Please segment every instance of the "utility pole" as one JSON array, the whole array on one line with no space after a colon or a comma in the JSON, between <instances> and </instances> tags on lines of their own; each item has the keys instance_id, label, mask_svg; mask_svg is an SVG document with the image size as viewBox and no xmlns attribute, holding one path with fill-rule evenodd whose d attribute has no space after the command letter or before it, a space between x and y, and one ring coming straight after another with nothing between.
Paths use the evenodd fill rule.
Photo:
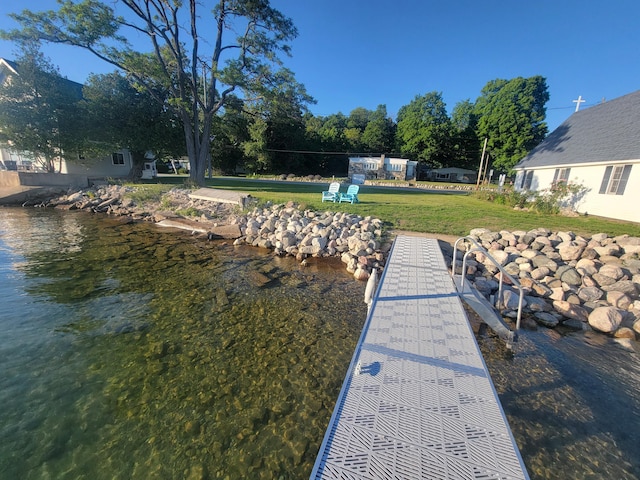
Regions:
<instances>
[{"instance_id":1,"label":"utility pole","mask_svg":"<svg viewBox=\"0 0 640 480\"><path fill-rule=\"evenodd\" d=\"M478 190L483 170L483 164L487 145L488 139L489 138L485 137L484 144L479 167L477 178L476 190Z\"/></svg>"}]
</instances>

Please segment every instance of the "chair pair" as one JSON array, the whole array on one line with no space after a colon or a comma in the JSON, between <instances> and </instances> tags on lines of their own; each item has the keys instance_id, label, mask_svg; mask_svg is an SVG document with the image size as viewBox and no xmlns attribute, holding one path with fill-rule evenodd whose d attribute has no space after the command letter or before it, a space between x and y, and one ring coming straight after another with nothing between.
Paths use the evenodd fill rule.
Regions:
<instances>
[{"instance_id":1,"label":"chair pair","mask_svg":"<svg viewBox=\"0 0 640 480\"><path fill-rule=\"evenodd\" d=\"M327 191L322 191L322 202L327 201L331 201L335 203L337 201L340 203L344 202L357 203L359 202L358 198L359 186L357 185L350 185L348 188L346 193L339 193L340 184L337 182L332 182L329 187Z\"/></svg>"}]
</instances>

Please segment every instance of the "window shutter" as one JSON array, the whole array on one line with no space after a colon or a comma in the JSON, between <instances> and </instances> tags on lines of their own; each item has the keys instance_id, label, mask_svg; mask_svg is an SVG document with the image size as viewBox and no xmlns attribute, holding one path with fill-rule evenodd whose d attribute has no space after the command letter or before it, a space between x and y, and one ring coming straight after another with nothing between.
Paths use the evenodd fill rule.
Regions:
<instances>
[{"instance_id":1,"label":"window shutter","mask_svg":"<svg viewBox=\"0 0 640 480\"><path fill-rule=\"evenodd\" d=\"M630 173L632 165L625 165L624 168L619 185L617 190L616 195L623 195Z\"/></svg>"},{"instance_id":2,"label":"window shutter","mask_svg":"<svg viewBox=\"0 0 640 480\"><path fill-rule=\"evenodd\" d=\"M604 175L603 180L600 187L599 194L606 194L607 187L608 185L612 170L613 166L607 166Z\"/></svg>"}]
</instances>

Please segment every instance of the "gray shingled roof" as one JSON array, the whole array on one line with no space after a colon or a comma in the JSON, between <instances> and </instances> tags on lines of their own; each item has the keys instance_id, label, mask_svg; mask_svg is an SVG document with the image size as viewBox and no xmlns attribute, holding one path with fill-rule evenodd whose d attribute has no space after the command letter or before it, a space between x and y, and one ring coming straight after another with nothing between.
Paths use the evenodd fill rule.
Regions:
<instances>
[{"instance_id":1,"label":"gray shingled roof","mask_svg":"<svg viewBox=\"0 0 640 480\"><path fill-rule=\"evenodd\" d=\"M640 90L615 99L574 113L516 165L515 169L527 169L539 167L572 165L584 163L631 160L640 159Z\"/></svg>"}]
</instances>

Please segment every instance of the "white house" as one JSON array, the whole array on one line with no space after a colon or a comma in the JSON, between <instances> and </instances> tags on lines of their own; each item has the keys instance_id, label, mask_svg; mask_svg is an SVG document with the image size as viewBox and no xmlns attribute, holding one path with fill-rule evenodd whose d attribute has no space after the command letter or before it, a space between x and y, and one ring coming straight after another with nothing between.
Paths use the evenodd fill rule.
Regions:
<instances>
[{"instance_id":1,"label":"white house","mask_svg":"<svg viewBox=\"0 0 640 480\"><path fill-rule=\"evenodd\" d=\"M542 191L561 181L579 184L586 188L585 194L572 205L578 212L640 223L640 90L615 99L574 113L514 167L517 174L515 181L516 190Z\"/></svg>"},{"instance_id":2,"label":"white house","mask_svg":"<svg viewBox=\"0 0 640 480\"><path fill-rule=\"evenodd\" d=\"M354 175L363 177L365 179L381 179L416 180L418 161L411 161L406 159L385 157L385 154L378 157L349 157L348 177L353 181Z\"/></svg>"},{"instance_id":3,"label":"white house","mask_svg":"<svg viewBox=\"0 0 640 480\"><path fill-rule=\"evenodd\" d=\"M61 174L82 175L90 178L103 178L107 177L124 178L129 175L134 163L131 155L128 150L123 149L103 158L86 160L78 158L71 160L64 158L72 155L77 158L77 153L63 152L61 161L55 161L56 172ZM42 165L44 163L35 158L31 152L19 151L6 144L0 146L0 170L31 172L43 172ZM19 65L15 62L0 58L0 83L6 82L13 78L19 78ZM77 91L81 93L82 85L63 78L62 81L72 83Z\"/></svg>"}]
</instances>

